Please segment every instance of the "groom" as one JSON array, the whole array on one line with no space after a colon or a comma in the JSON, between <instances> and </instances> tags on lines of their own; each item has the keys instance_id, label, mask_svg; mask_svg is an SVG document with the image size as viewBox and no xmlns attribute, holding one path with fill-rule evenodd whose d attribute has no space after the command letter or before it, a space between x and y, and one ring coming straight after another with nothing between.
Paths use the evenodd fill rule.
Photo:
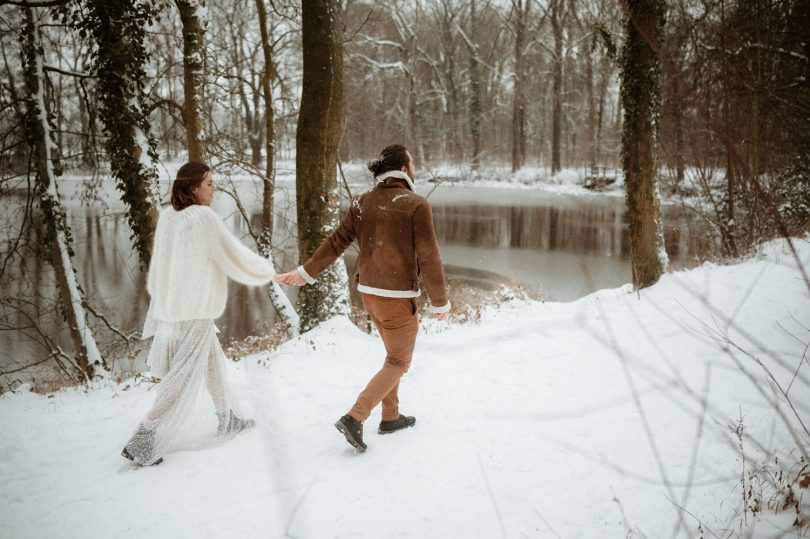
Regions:
<instances>
[{"instance_id":1,"label":"groom","mask_svg":"<svg viewBox=\"0 0 810 539\"><path fill-rule=\"evenodd\" d=\"M400 379L409 368L419 327L416 298L421 294L418 284L421 278L431 299L430 311L440 320L445 320L450 310L443 267L434 230L431 207L426 199L414 192L413 178L415 169L411 155L403 145L388 145L367 165L377 181L374 188L352 199L349 210L337 228L319 247L310 259L295 270L274 276L277 281L289 286L300 286L315 283L318 275L337 259L354 240L358 241L360 251L358 260L359 278L358 290L362 295L363 304L373 321L383 341L387 354L383 367L369 382L347 414L340 418L335 425L351 445L362 453L367 447L363 440L363 423L378 404L382 402L382 419L377 432L385 434L415 425L415 417L399 414L398 395Z\"/></svg>"}]
</instances>

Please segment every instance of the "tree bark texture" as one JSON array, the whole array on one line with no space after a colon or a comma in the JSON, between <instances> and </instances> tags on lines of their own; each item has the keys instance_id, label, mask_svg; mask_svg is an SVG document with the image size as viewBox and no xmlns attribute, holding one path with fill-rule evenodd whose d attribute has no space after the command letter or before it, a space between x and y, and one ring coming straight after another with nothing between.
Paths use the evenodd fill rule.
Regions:
<instances>
[{"instance_id":1,"label":"tree bark texture","mask_svg":"<svg viewBox=\"0 0 810 539\"><path fill-rule=\"evenodd\" d=\"M175 0L182 23L183 45L184 89L183 122L185 126L189 161L203 162L206 157L202 107L204 96L204 77L205 49L204 45L206 21L203 14L205 6L204 0Z\"/></svg>"},{"instance_id":2,"label":"tree bark texture","mask_svg":"<svg viewBox=\"0 0 810 539\"><path fill-rule=\"evenodd\" d=\"M560 19L561 4L562 0L551 0L551 22L554 39L553 80L553 102L552 125L552 165L551 170L553 175L561 170L561 132L562 110L562 82L563 42L562 23Z\"/></svg>"},{"instance_id":3,"label":"tree bark texture","mask_svg":"<svg viewBox=\"0 0 810 539\"><path fill-rule=\"evenodd\" d=\"M626 12L626 39L621 58L621 100L624 112L624 119L622 131L622 158L627 196L627 209L629 220L633 281L637 289L653 285L666 270L668 262L664 246L661 210L658 188L656 154L660 91L660 62L656 52L660 50L660 42L663 29L665 8L662 0L624 0L623 5Z\"/></svg>"},{"instance_id":4,"label":"tree bark texture","mask_svg":"<svg viewBox=\"0 0 810 539\"><path fill-rule=\"evenodd\" d=\"M513 0L513 9L516 13L514 26L515 33L514 84L512 130L512 172L516 172L525 164L526 156L526 73L525 58L526 36L526 25L532 0Z\"/></svg>"},{"instance_id":5,"label":"tree bark texture","mask_svg":"<svg viewBox=\"0 0 810 539\"><path fill-rule=\"evenodd\" d=\"M300 262L305 262L339 223L339 195L336 172L343 107L342 25L338 0L303 0L302 7L303 73L301 103L298 118L296 138L296 164L297 220ZM305 331L336 315L347 315L350 311L348 281L345 265L341 258L319 276L316 284L304 286L299 294L301 329Z\"/></svg>"},{"instance_id":6,"label":"tree bark texture","mask_svg":"<svg viewBox=\"0 0 810 539\"><path fill-rule=\"evenodd\" d=\"M475 172L480 168L481 139L482 112L481 79L481 63L479 46L475 43L468 43L470 51L470 89L471 93L469 106L470 116L470 130L472 141L471 169ZM472 0L470 11L470 39L475 39L477 34L478 21L477 21L475 0Z\"/></svg>"}]
</instances>

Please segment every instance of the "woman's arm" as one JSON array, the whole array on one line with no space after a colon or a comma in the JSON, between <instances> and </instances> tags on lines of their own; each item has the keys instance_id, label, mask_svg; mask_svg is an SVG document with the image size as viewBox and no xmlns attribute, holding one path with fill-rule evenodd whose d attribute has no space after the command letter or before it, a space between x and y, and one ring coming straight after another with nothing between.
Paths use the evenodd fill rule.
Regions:
<instances>
[{"instance_id":1,"label":"woman's arm","mask_svg":"<svg viewBox=\"0 0 810 539\"><path fill-rule=\"evenodd\" d=\"M199 232L208 236L202 239L208 247L209 254L214 262L233 280L249 285L257 286L268 283L276 273L270 261L254 252L242 243L229 231L220 217L212 209L205 207L204 228Z\"/></svg>"}]
</instances>

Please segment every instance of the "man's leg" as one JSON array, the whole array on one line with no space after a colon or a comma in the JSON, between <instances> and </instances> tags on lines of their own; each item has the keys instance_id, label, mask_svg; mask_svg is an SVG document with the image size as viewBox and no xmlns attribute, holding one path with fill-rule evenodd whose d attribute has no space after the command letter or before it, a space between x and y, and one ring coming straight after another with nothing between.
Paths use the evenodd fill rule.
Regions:
<instances>
[{"instance_id":1,"label":"man's leg","mask_svg":"<svg viewBox=\"0 0 810 539\"><path fill-rule=\"evenodd\" d=\"M394 387L382 400L382 420L388 420L397 419L399 416L398 405L399 401L398 396L399 382ZM381 338L385 341L385 329L379 319L370 313L369 314Z\"/></svg>"},{"instance_id":2,"label":"man's leg","mask_svg":"<svg viewBox=\"0 0 810 539\"><path fill-rule=\"evenodd\" d=\"M395 420L400 416L398 405L399 401L398 397L399 381L393 388L381 401L382 407L382 420L385 421Z\"/></svg>"},{"instance_id":3,"label":"man's leg","mask_svg":"<svg viewBox=\"0 0 810 539\"><path fill-rule=\"evenodd\" d=\"M416 312L415 301L411 298L384 298L363 294L363 301L368 311L383 330L381 334L387 353L384 366L369 382L348 414L356 420L361 422L368 418L372 409L384 399L388 399L384 409L383 420L398 418L398 388L400 379L410 366L418 330L418 316ZM388 415L396 413L396 417Z\"/></svg>"}]
</instances>

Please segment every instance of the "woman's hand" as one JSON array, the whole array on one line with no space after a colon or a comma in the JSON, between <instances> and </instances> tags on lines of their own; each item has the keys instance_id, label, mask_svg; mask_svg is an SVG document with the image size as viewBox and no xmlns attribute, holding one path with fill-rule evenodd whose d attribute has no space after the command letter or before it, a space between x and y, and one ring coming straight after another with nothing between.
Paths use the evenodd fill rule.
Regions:
<instances>
[{"instance_id":1,"label":"woman's hand","mask_svg":"<svg viewBox=\"0 0 810 539\"><path fill-rule=\"evenodd\" d=\"M292 287L298 287L302 286L306 284L306 280L299 274L297 270L293 270L286 273L277 274L273 277L276 282Z\"/></svg>"}]
</instances>

